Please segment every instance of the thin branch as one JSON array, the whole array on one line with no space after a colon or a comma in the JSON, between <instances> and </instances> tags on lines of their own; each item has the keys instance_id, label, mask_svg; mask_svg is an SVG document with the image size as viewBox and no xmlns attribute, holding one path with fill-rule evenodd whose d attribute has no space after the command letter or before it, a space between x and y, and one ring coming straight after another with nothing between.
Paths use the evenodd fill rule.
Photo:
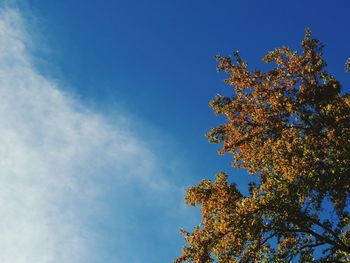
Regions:
<instances>
[{"instance_id":1,"label":"thin branch","mask_svg":"<svg viewBox=\"0 0 350 263\"><path fill-rule=\"evenodd\" d=\"M328 243L324 242L317 242L313 244L307 244L299 248L300 250L300 251L306 248L314 248Z\"/></svg>"},{"instance_id":2,"label":"thin branch","mask_svg":"<svg viewBox=\"0 0 350 263\"><path fill-rule=\"evenodd\" d=\"M332 229L328 227L323 224L318 220L312 218L303 213L299 214L305 219L309 220L310 221L320 227L329 232L337 241L337 242L341 244L342 246L347 247L338 236Z\"/></svg>"}]
</instances>

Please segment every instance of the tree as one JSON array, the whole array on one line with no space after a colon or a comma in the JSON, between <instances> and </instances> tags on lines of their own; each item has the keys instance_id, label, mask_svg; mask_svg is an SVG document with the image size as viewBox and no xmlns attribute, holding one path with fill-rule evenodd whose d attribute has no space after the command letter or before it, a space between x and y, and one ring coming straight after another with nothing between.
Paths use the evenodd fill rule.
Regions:
<instances>
[{"instance_id":1,"label":"tree","mask_svg":"<svg viewBox=\"0 0 350 263\"><path fill-rule=\"evenodd\" d=\"M210 143L222 143L221 154L230 153L233 158L232 167L246 169L254 178L249 185L249 194L243 195L234 184L228 182L228 176L223 173L218 173L215 181L206 180L187 190L185 199L188 204L201 207L202 223L191 232L182 230L187 246L183 248L183 254L174 262L292 262L350 262L350 241L349 208L348 204L350 185L350 97L341 93L340 83L331 75L325 71L326 63L323 59L323 46L318 40L311 38L311 33L308 29L301 45L303 51L299 53L287 47L278 48L268 53L263 59L267 63L272 64L273 68L266 72L248 70L247 63L241 59L239 53L234 53L235 63L231 57L217 57L219 71L225 71L229 77L224 81L233 88L233 97L217 96L209 103L215 114L226 115L227 122L211 130L207 135Z\"/></svg>"}]
</instances>

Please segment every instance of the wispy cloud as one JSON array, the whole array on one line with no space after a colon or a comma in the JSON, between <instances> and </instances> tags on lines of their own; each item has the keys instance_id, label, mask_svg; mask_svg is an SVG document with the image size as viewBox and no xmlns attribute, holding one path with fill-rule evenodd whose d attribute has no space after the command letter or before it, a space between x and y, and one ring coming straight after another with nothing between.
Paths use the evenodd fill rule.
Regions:
<instances>
[{"instance_id":1,"label":"wispy cloud","mask_svg":"<svg viewBox=\"0 0 350 263\"><path fill-rule=\"evenodd\" d=\"M86 108L59 89L56 84L43 76L32 66L31 57L26 46L30 40L20 13L12 9L3 9L0 13L0 216L0 262L23 263L63 262L67 263L92 262L124 262L129 258L131 263L141 259L136 254L126 250L133 238L137 238L141 235L136 233L140 229L159 223L156 218L152 224L144 220L144 226L138 226L138 214L133 209L147 209L147 200L165 200L173 205L177 203L176 199L170 196L174 191L162 169L162 161L139 135L130 133L122 122L111 123L98 114ZM170 212L174 207L168 208L159 201L158 208L163 207L161 213ZM151 206L150 213L157 213ZM97 244L109 239L109 243ZM181 197L176 191L176 198ZM109 234L118 236L110 237Z\"/></svg>"}]
</instances>

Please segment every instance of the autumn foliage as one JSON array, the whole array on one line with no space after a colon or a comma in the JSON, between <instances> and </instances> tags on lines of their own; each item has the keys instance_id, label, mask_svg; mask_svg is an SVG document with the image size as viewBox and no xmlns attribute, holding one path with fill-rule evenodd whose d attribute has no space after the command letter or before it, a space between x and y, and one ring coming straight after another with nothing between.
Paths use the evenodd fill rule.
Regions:
<instances>
[{"instance_id":1,"label":"autumn foliage","mask_svg":"<svg viewBox=\"0 0 350 263\"><path fill-rule=\"evenodd\" d=\"M186 199L187 204L201 207L202 223L191 232L182 230L187 246L183 248L183 253L175 262L196 262L200 263L215 262L350 262L350 223L348 202L350 187L350 97L341 93L340 83L331 75L325 71L326 64L322 57L322 45L307 32L301 44L303 50L299 53L286 47L279 48L268 53L263 60L272 65L272 69L266 72L249 70L245 61L236 52L234 58L217 56L219 70L227 73L226 83L233 89L232 97L217 96L209 104L216 114L225 116L228 121L208 133L209 142L222 144L221 154L230 153L233 158L233 167L246 169L253 177L249 187L249 195L243 195L234 184L228 182L226 173L219 173L214 182L206 180L187 190Z\"/></svg>"}]
</instances>

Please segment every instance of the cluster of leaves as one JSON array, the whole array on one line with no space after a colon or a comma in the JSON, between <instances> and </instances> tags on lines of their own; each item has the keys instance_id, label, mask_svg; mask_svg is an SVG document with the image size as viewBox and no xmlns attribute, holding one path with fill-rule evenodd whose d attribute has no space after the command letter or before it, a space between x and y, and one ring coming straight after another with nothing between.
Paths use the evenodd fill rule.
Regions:
<instances>
[{"instance_id":1,"label":"cluster of leaves","mask_svg":"<svg viewBox=\"0 0 350 263\"><path fill-rule=\"evenodd\" d=\"M233 156L233 167L247 169L257 180L249 185L249 195L243 196L234 184L228 183L226 174L219 173L215 181L204 180L198 185L187 190L186 203L201 206L202 222L192 233L182 230L188 245L183 248L183 253L175 262L289 262L293 260L301 262L350 262L350 221L347 202L350 189L350 96L340 94L340 84L335 78L325 71L326 64L322 57L322 46L318 40L311 38L311 34L308 30L301 44L303 52L294 52L287 47L283 47L270 52L263 58L265 62L276 66L267 72L248 70L246 62L235 52L235 64L230 57L218 57L218 70L226 72L229 76L226 81L233 89L233 97L217 96L210 104L216 114L225 115L227 122L208 133L209 142L223 144L220 154L229 153Z\"/></svg>"}]
</instances>

